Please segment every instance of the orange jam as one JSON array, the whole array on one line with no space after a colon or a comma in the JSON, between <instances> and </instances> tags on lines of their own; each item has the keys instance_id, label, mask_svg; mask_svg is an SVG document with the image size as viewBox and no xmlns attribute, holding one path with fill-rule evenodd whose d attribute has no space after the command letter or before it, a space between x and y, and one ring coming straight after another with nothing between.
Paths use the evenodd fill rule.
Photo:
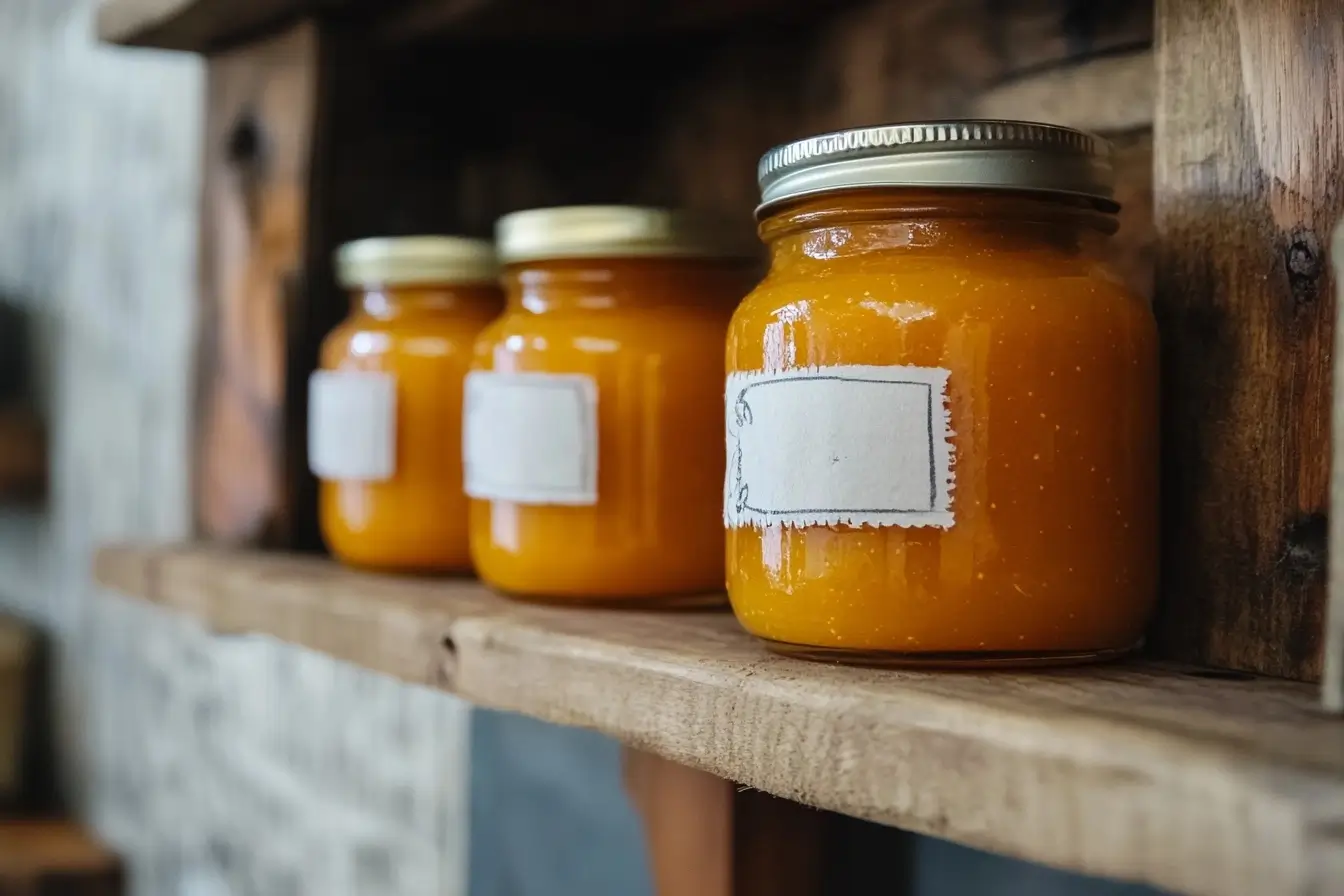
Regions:
<instances>
[{"instance_id":1,"label":"orange jam","mask_svg":"<svg viewBox=\"0 0 1344 896\"><path fill-rule=\"evenodd\" d=\"M411 571L467 571L470 567L467 528L467 501L462 491L461 425L462 389L475 337L503 306L492 248L489 242L443 237L362 240L342 247L337 257L342 284L352 292L352 314L326 337L321 350L320 369L310 385L309 461L320 482L319 519L325 543L339 560L362 567Z\"/></svg>"},{"instance_id":2,"label":"orange jam","mask_svg":"<svg viewBox=\"0 0 1344 896\"><path fill-rule=\"evenodd\" d=\"M555 602L676 602L720 600L724 573L721 516L723 474L722 357L724 335L734 306L748 284L742 262L725 259L717 245L687 221L664 211L622 207L577 207L519 212L500 221L497 238L505 269L507 312L480 335L467 387L466 488L471 496L472 559L482 580L513 595Z\"/></svg>"},{"instance_id":3,"label":"orange jam","mask_svg":"<svg viewBox=\"0 0 1344 896\"><path fill-rule=\"evenodd\" d=\"M836 181L765 205L759 230L771 253L770 273L735 312L727 343L729 464L725 490L728 584L733 609L745 628L783 652L861 662L993 665L1079 661L1122 653L1138 644L1155 599L1157 568L1157 333L1148 302L1128 290L1102 260L1103 239L1115 230L1114 207L1102 182L1091 195L1045 189L1050 184L970 180L970 186L927 186L896 163L886 183ZM869 146L850 157L875 160Z\"/></svg>"}]
</instances>

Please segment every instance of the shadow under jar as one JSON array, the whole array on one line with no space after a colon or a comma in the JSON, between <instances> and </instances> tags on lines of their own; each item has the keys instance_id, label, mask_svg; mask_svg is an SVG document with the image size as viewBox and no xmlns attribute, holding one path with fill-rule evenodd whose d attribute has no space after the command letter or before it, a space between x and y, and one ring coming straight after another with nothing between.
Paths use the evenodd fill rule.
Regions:
<instances>
[{"instance_id":1,"label":"shadow under jar","mask_svg":"<svg viewBox=\"0 0 1344 896\"><path fill-rule=\"evenodd\" d=\"M323 340L319 370L310 380L309 457L311 470L319 479L319 523L324 540L337 560L360 567L407 572L469 572L468 504L462 489L461 428L463 384L476 336L503 307L493 246L486 241L452 237L407 237L359 240L339 248L337 259L339 280L351 293L351 314Z\"/></svg>"},{"instance_id":2,"label":"shadow under jar","mask_svg":"<svg viewBox=\"0 0 1344 896\"><path fill-rule=\"evenodd\" d=\"M612 206L536 209L508 215L498 223L497 240L505 271L506 313L479 337L466 397L466 490L471 496L471 544L474 563L483 581L515 596L547 602L664 605L722 601L724 570L720 514L723 476L722 351L731 310L749 285L750 269L703 223L665 210Z\"/></svg>"},{"instance_id":3,"label":"shadow under jar","mask_svg":"<svg viewBox=\"0 0 1344 896\"><path fill-rule=\"evenodd\" d=\"M770 273L736 310L727 345L725 514L729 596L741 624L776 650L805 657L875 664L955 666L1030 665L1098 660L1136 647L1155 600L1158 544L1157 335L1151 309L1103 262L1103 242L1117 227L1107 143L1066 128L1013 122L967 121L874 127L814 138L774 149L761 162L760 234L771 252Z\"/></svg>"}]
</instances>

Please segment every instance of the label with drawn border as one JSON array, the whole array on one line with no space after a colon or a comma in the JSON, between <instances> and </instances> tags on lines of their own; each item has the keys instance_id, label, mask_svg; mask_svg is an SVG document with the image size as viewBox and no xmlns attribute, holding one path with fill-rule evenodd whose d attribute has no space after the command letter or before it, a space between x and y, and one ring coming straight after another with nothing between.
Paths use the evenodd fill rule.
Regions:
<instances>
[{"instance_id":1,"label":"label with drawn border","mask_svg":"<svg viewBox=\"0 0 1344 896\"><path fill-rule=\"evenodd\" d=\"M947 369L906 366L840 365L774 372L756 371L729 374L725 396L727 442L724 513L725 527L780 525L797 527L826 525L928 527L950 528L954 523L952 496L954 484Z\"/></svg>"}]
</instances>

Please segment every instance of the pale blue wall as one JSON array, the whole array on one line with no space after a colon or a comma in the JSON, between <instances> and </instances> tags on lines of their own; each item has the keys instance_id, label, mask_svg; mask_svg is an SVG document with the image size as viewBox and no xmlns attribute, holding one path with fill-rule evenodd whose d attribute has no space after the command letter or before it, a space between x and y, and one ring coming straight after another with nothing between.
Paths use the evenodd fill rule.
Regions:
<instances>
[{"instance_id":1,"label":"pale blue wall","mask_svg":"<svg viewBox=\"0 0 1344 896\"><path fill-rule=\"evenodd\" d=\"M477 710L473 715L471 741L469 888L470 896L652 896L640 823L621 787L619 746L612 740L590 732L554 726L511 714Z\"/></svg>"}]
</instances>

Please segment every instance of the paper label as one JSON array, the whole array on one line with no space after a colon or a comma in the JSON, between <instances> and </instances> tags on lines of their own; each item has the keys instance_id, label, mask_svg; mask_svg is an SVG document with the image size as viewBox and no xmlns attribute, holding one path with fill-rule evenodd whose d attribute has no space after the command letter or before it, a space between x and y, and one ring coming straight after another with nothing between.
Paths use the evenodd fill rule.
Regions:
<instances>
[{"instance_id":1,"label":"paper label","mask_svg":"<svg viewBox=\"0 0 1344 896\"><path fill-rule=\"evenodd\" d=\"M394 476L396 460L396 378L390 373L355 371L316 371L309 379L308 451L310 471L319 479L353 481L386 481Z\"/></svg>"},{"instance_id":2,"label":"paper label","mask_svg":"<svg viewBox=\"0 0 1344 896\"><path fill-rule=\"evenodd\" d=\"M593 505L597 500L597 388L592 376L577 374L508 373L474 371L466 377L463 432L464 484L466 493L473 498L533 504Z\"/></svg>"},{"instance_id":3,"label":"paper label","mask_svg":"<svg viewBox=\"0 0 1344 896\"><path fill-rule=\"evenodd\" d=\"M726 527L854 525L951 528L954 522L951 501L953 479L950 416L947 400L948 370L940 368L854 365L800 369L781 372L741 372L728 375L726 391L727 458L724 513Z\"/></svg>"}]
</instances>

